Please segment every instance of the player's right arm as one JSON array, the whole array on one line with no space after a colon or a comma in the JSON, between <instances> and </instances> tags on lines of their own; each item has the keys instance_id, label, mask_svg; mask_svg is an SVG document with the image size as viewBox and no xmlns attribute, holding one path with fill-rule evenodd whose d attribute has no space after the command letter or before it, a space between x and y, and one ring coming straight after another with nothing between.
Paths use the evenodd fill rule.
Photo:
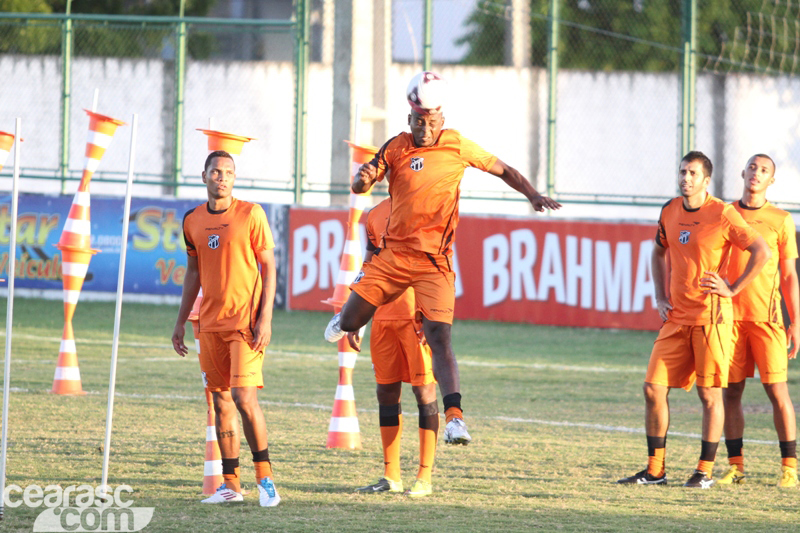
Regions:
<instances>
[{"instance_id":1,"label":"player's right arm","mask_svg":"<svg viewBox=\"0 0 800 533\"><path fill-rule=\"evenodd\" d=\"M789 347L788 359L793 359L796 357L800 344L800 292L796 267L796 259L783 259L780 261L781 291L785 300L790 319L790 324L787 328L787 344Z\"/></svg>"},{"instance_id":2,"label":"player's right arm","mask_svg":"<svg viewBox=\"0 0 800 533\"><path fill-rule=\"evenodd\" d=\"M370 162L362 165L359 169L354 178L351 188L352 191L357 194L362 194L370 190L378 178L378 169Z\"/></svg>"},{"instance_id":3,"label":"player's right arm","mask_svg":"<svg viewBox=\"0 0 800 533\"><path fill-rule=\"evenodd\" d=\"M181 303L172 337L172 341L173 347L177 354L183 357L189 352L184 342L185 332L185 324L189 316L200 289L200 281L198 265L198 257L187 254L187 266L183 284Z\"/></svg>"},{"instance_id":4,"label":"player's right arm","mask_svg":"<svg viewBox=\"0 0 800 533\"><path fill-rule=\"evenodd\" d=\"M666 290L667 256L667 249L657 242L654 245L651 257L651 267L656 299L657 309L660 316L663 321L667 320L669 311L672 309Z\"/></svg>"}]
</instances>

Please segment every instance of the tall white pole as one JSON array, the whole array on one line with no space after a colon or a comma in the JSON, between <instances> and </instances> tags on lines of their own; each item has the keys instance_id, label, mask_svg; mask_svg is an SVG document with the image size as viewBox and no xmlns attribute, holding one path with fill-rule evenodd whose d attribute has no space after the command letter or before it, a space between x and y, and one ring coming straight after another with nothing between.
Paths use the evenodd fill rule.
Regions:
<instances>
[{"instance_id":1,"label":"tall white pole","mask_svg":"<svg viewBox=\"0 0 800 533\"><path fill-rule=\"evenodd\" d=\"M7 449L9 401L10 390L11 352L13 317L14 289L16 254L18 199L18 186L20 171L20 156L21 118L17 117L15 125L14 169L12 181L11 218L8 271L8 286L6 332L3 390L2 423L2 441L0 455L0 520L4 515Z\"/></svg>"},{"instance_id":2,"label":"tall white pole","mask_svg":"<svg viewBox=\"0 0 800 533\"><path fill-rule=\"evenodd\" d=\"M99 98L99 88L95 88L93 93L93 97L91 110L92 112L96 112Z\"/></svg>"},{"instance_id":3,"label":"tall white pole","mask_svg":"<svg viewBox=\"0 0 800 533\"><path fill-rule=\"evenodd\" d=\"M103 462L102 481L101 485L105 491L107 486L113 414L120 324L123 293L126 258L132 190L138 119L138 115L133 113L126 194L123 217L123 224L119 266L115 314L115 321L112 346L112 352L105 437L103 450L104 454Z\"/></svg>"}]
</instances>

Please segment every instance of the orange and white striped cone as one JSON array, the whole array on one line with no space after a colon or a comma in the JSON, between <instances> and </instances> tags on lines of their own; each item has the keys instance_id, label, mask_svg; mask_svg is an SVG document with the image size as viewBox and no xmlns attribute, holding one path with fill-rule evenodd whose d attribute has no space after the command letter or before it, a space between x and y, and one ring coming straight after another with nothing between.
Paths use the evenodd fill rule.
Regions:
<instances>
[{"instance_id":1,"label":"orange and white striped cone","mask_svg":"<svg viewBox=\"0 0 800 533\"><path fill-rule=\"evenodd\" d=\"M90 197L89 190L90 181L111 141L118 126L124 122L86 110L90 118L89 134L86 149L86 157L83 174L78 190L75 195L60 238L56 246L62 253L62 281L64 292L63 298L65 322L52 392L58 394L83 394L72 325L72 320L92 255L100 251L91 249Z\"/></svg>"},{"instance_id":2,"label":"orange and white striped cone","mask_svg":"<svg viewBox=\"0 0 800 533\"><path fill-rule=\"evenodd\" d=\"M349 346L346 336L338 341L339 377L329 429L326 448L361 449L361 438L352 383L352 376L358 353ZM340 264L340 268L333 296L322 302L334 306L335 312L339 312L349 296L350 291L349 286L358 274L362 264L362 249L359 233L359 221L364 210L368 206L371 199L371 191L363 194L351 193L348 220L347 236ZM359 146L348 142L354 150L351 174L354 176L361 164L370 161L377 151L377 148Z\"/></svg>"},{"instance_id":3,"label":"orange and white striped cone","mask_svg":"<svg viewBox=\"0 0 800 533\"><path fill-rule=\"evenodd\" d=\"M14 141L15 135L1 131L0 132L0 171L1 171L10 154Z\"/></svg>"}]
</instances>

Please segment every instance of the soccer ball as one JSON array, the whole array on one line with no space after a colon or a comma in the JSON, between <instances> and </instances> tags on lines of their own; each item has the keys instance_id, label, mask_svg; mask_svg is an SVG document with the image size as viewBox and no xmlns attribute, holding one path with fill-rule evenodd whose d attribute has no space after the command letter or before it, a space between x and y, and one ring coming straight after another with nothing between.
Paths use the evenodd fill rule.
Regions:
<instances>
[{"instance_id":1,"label":"soccer ball","mask_svg":"<svg viewBox=\"0 0 800 533\"><path fill-rule=\"evenodd\" d=\"M441 111L445 96L446 83L438 74L428 71L423 71L414 76L411 80L407 88L407 100L413 110L421 114L425 114Z\"/></svg>"}]
</instances>

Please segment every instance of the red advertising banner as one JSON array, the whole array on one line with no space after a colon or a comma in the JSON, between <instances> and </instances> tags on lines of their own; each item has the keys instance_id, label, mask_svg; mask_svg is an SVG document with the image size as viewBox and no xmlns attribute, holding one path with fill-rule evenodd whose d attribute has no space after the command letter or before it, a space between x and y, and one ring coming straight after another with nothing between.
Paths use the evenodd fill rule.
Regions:
<instances>
[{"instance_id":1,"label":"red advertising banner","mask_svg":"<svg viewBox=\"0 0 800 533\"><path fill-rule=\"evenodd\" d=\"M456 290L456 319L489 320L568 326L657 330L662 323L656 311L650 263L656 224L646 224L574 221L537 216L513 218L462 216L457 232L454 262L457 275ZM345 210L290 208L289 309L330 310L321 301L331 296L337 277L340 255L343 249L347 214Z\"/></svg>"}]
</instances>

